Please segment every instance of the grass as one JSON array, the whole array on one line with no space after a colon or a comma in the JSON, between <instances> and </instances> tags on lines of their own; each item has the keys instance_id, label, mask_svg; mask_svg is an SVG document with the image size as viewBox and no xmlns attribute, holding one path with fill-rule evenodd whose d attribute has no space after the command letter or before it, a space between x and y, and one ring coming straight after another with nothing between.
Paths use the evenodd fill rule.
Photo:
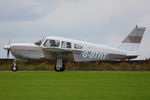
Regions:
<instances>
[{"instance_id":1,"label":"grass","mask_svg":"<svg viewBox=\"0 0 150 100\"><path fill-rule=\"evenodd\" d=\"M10 72L0 72L0 100L150 100L150 72L65 72L61 73L55 72L14 72L16 73Z\"/></svg>"}]
</instances>

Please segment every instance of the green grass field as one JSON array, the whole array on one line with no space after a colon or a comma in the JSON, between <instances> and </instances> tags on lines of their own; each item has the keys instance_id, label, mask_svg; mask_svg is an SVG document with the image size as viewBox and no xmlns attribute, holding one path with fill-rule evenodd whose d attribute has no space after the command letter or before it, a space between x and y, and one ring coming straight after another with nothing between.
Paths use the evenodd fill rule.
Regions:
<instances>
[{"instance_id":1,"label":"green grass field","mask_svg":"<svg viewBox=\"0 0 150 100\"><path fill-rule=\"evenodd\" d=\"M0 72L0 100L150 100L150 72L64 72L60 73L56 72L14 72L16 73L10 72Z\"/></svg>"}]
</instances>

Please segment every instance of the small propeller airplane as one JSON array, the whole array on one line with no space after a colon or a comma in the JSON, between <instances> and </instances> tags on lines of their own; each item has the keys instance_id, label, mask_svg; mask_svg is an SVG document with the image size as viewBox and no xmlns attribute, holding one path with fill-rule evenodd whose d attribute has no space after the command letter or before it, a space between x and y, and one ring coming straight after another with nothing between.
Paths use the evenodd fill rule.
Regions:
<instances>
[{"instance_id":1,"label":"small propeller airplane","mask_svg":"<svg viewBox=\"0 0 150 100\"><path fill-rule=\"evenodd\" d=\"M61 72L65 70L65 63L68 62L82 62L95 61L114 60L124 60L128 59L128 60L136 58L138 55L139 57L138 52L139 48L144 32L146 28L144 27L138 27L136 24L136 26L129 34L121 43L118 47L114 48L114 47L105 46L105 45L91 43L83 41L75 40L66 38L58 37L53 36L47 37L34 43L17 43L11 44L4 46L4 50L5 48L7 51L7 58L9 58L9 52L11 52L15 59L14 60L13 65L11 69L14 72L18 70L18 66L16 65L16 61L21 61L38 60L36 61L41 60L43 59L56 62L54 67L55 71Z\"/></svg>"}]
</instances>

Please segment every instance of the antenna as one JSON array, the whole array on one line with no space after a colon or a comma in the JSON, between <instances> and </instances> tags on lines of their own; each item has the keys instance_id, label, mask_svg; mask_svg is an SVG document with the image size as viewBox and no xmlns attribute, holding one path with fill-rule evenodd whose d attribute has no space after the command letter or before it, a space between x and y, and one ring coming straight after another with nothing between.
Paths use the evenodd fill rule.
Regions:
<instances>
[{"instance_id":1,"label":"antenna","mask_svg":"<svg viewBox=\"0 0 150 100\"><path fill-rule=\"evenodd\" d=\"M47 33L43 33L45 34L42 34L42 38L45 38L47 35Z\"/></svg>"}]
</instances>

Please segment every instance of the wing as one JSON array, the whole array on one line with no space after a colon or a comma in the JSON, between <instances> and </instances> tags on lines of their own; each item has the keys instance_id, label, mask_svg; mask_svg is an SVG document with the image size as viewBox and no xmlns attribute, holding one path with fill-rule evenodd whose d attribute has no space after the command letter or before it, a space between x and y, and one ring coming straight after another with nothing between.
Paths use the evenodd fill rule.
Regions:
<instances>
[{"instance_id":1,"label":"wing","mask_svg":"<svg viewBox=\"0 0 150 100\"><path fill-rule=\"evenodd\" d=\"M63 59L63 61L73 61L73 55L72 50L59 48L45 47L43 49L44 58L47 59L55 61L55 60L59 59Z\"/></svg>"}]
</instances>

